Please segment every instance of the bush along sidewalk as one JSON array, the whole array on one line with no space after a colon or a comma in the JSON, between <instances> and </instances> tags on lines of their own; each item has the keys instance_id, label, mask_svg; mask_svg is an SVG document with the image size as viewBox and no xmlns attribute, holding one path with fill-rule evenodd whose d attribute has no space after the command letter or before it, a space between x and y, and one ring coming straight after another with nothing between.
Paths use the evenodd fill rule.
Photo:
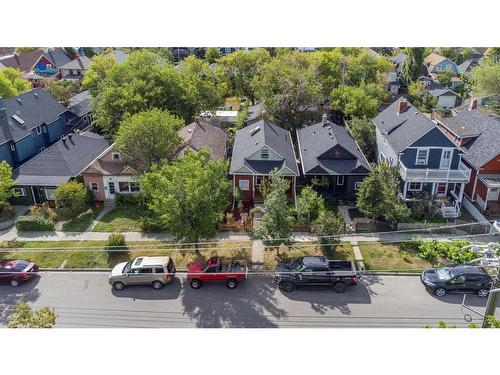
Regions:
<instances>
[{"instance_id":1,"label":"bush along sidewalk","mask_svg":"<svg viewBox=\"0 0 500 375\"><path fill-rule=\"evenodd\" d=\"M40 216L19 216L16 222L16 228L19 232L28 231L54 231L55 227L54 228L54 223L51 219Z\"/></svg>"},{"instance_id":2,"label":"bush along sidewalk","mask_svg":"<svg viewBox=\"0 0 500 375\"><path fill-rule=\"evenodd\" d=\"M417 251L420 257L430 262L440 256L450 260L455 263L467 263L480 256L473 253L471 249L462 249L470 243L466 240L457 240L450 242L441 242L436 240L428 241L424 241L417 237L415 240L403 243L400 246L401 250L413 250Z\"/></svg>"}]
</instances>

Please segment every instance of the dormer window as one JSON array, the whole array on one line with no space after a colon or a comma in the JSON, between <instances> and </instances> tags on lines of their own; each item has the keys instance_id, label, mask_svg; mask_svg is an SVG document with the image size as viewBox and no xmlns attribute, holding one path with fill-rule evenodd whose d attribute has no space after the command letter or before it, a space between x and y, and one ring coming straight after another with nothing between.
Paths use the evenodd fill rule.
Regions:
<instances>
[{"instance_id":1,"label":"dormer window","mask_svg":"<svg viewBox=\"0 0 500 375\"><path fill-rule=\"evenodd\" d=\"M261 159L269 159L269 150L267 148L263 148L261 151Z\"/></svg>"},{"instance_id":2,"label":"dormer window","mask_svg":"<svg viewBox=\"0 0 500 375\"><path fill-rule=\"evenodd\" d=\"M113 153L112 154L112 160L116 161L121 160L121 158L120 153L115 152Z\"/></svg>"}]
</instances>

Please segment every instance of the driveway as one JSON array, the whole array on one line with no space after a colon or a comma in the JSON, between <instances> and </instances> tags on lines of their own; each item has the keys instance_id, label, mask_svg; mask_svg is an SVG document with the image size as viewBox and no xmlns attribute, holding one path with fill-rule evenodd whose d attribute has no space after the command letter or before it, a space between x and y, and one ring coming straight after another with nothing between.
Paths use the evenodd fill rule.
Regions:
<instances>
[{"instance_id":1,"label":"driveway","mask_svg":"<svg viewBox=\"0 0 500 375\"><path fill-rule=\"evenodd\" d=\"M299 290L286 295L277 289L270 275L250 275L247 281L234 290L229 290L223 285L205 285L199 290L192 290L181 276L158 292L148 287L131 287L119 292L112 290L107 281L107 273L84 273L54 272L42 273L33 280L16 288L0 284L0 324L5 326L16 302L24 300L37 309L47 306L55 307L58 318L56 327L270 327L422 327L427 323L435 326L441 320L451 324L466 326L461 310L462 295L448 295L439 300L425 290L416 276L375 276L365 279L365 284L353 288L341 295L328 290ZM486 300L470 295L467 302L483 312Z\"/></svg>"}]
</instances>

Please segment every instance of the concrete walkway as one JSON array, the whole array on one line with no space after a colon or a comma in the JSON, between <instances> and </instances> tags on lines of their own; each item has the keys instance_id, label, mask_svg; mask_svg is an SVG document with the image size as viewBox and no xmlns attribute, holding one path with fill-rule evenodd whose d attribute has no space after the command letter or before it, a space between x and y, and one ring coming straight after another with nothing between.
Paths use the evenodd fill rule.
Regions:
<instances>
[{"instance_id":1,"label":"concrete walkway","mask_svg":"<svg viewBox=\"0 0 500 375\"><path fill-rule=\"evenodd\" d=\"M364 270L365 268L363 260L362 254L358 245L358 242L353 240L351 243L353 249L354 257L356 264L356 268L359 270Z\"/></svg>"},{"instance_id":2,"label":"concrete walkway","mask_svg":"<svg viewBox=\"0 0 500 375\"><path fill-rule=\"evenodd\" d=\"M264 243L260 240L254 240L252 246L252 259L251 257L252 267L250 267L254 270L262 270L264 261L265 249Z\"/></svg>"},{"instance_id":3,"label":"concrete walkway","mask_svg":"<svg viewBox=\"0 0 500 375\"><path fill-rule=\"evenodd\" d=\"M114 206L109 206L111 207L104 207L101 211L92 222L85 232L88 233L88 232L92 232L95 227L98 223L100 221L101 221L104 216L109 212L115 208Z\"/></svg>"}]
</instances>

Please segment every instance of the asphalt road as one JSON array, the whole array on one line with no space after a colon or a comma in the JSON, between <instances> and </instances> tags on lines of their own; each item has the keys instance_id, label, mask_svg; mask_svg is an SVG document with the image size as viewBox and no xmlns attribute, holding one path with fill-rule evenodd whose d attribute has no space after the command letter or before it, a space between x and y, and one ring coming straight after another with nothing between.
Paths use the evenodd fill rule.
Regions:
<instances>
[{"instance_id":1,"label":"asphalt road","mask_svg":"<svg viewBox=\"0 0 500 375\"><path fill-rule=\"evenodd\" d=\"M271 276L249 275L249 279L234 290L227 289L225 285L207 284L198 290L192 290L181 276L158 292L148 287L131 287L119 292L112 290L107 281L107 273L85 273L54 272L42 273L32 280L16 288L0 284L0 325L6 325L16 303L23 300L36 308L48 306L54 307L58 316L56 327L242 327L422 327L426 324L436 325L440 321L466 327L461 308L462 295L448 295L440 299L428 293L422 286L418 277L410 276L365 276L364 284L352 288L343 294L337 294L329 290L299 290L286 295L277 289ZM470 294L466 302L482 312L487 300ZM476 315L474 322L480 322L480 318Z\"/></svg>"}]
</instances>

